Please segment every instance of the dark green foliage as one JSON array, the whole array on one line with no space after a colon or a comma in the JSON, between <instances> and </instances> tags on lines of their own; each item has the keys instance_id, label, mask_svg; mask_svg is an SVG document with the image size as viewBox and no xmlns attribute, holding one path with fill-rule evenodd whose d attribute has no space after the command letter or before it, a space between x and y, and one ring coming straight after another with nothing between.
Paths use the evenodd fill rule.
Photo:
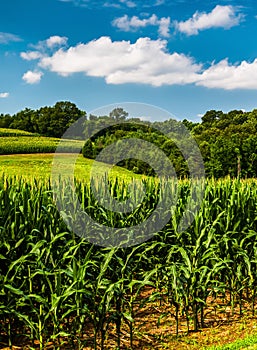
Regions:
<instances>
[{"instance_id":1,"label":"dark green foliage","mask_svg":"<svg viewBox=\"0 0 257 350\"><path fill-rule=\"evenodd\" d=\"M257 111L245 112L236 110L225 113L213 110L206 113L202 118L202 123L194 127L192 131L198 143L204 159L206 174L217 178L229 175L233 177L257 177L257 140L256 136L257 128Z\"/></svg>"},{"instance_id":2,"label":"dark green foliage","mask_svg":"<svg viewBox=\"0 0 257 350\"><path fill-rule=\"evenodd\" d=\"M145 159L145 151L140 149L133 149L129 148L125 150L124 147L120 147L119 140L134 139L141 139L147 141L163 151L172 161L178 177L184 177L188 175L188 169L184 158L178 146L180 141L177 137L183 135L183 128L182 123L172 120L162 123L145 123L128 119L124 122L116 125L114 119L107 116L95 117L90 116L89 120L85 121L85 132L87 140L82 150L83 157L94 158L107 146L116 143L115 152L115 156L124 156L124 152L127 158L120 162L118 166L122 166L137 173L151 176L155 176L155 171L145 162L140 160L140 156ZM147 157L148 161L154 160L158 165L158 160L155 152L149 150ZM165 166L161 160L158 168L164 168ZM166 134L169 132L170 137L162 133L162 128ZM88 138L94 129L93 137ZM106 162L111 162L112 160L105 159ZM138 158L134 158L135 151ZM174 137L172 139L172 133Z\"/></svg>"},{"instance_id":3,"label":"dark green foliage","mask_svg":"<svg viewBox=\"0 0 257 350\"><path fill-rule=\"evenodd\" d=\"M0 114L0 128L9 128L12 121L12 117L8 114Z\"/></svg>"},{"instance_id":4,"label":"dark green foliage","mask_svg":"<svg viewBox=\"0 0 257 350\"><path fill-rule=\"evenodd\" d=\"M67 101L57 102L53 107L43 107L37 110L34 110L27 108L17 113L11 117L7 115L3 116L2 114L0 117L0 127L7 127L41 134L42 135L56 137L61 137L64 133L68 127L81 117L85 116L85 112L79 110L75 104Z\"/></svg>"},{"instance_id":5,"label":"dark green foliage","mask_svg":"<svg viewBox=\"0 0 257 350\"><path fill-rule=\"evenodd\" d=\"M188 156L193 157L190 137L186 130L188 130L198 143L203 159L207 176L216 178L223 177L228 175L234 177L257 177L257 141L256 137L257 129L257 109L250 112L244 112L240 110L236 110L225 113L221 111L212 110L207 112L202 118L202 123L195 123L185 120L181 122L172 119L161 122L142 122L139 120L129 119L125 113L122 114L122 123L115 125L116 120L112 114L108 116L91 116L85 123L85 133L86 139L91 138L85 145L83 152L85 157L95 158L105 147L112 143L122 139L131 138L143 139L156 145L159 149L163 150L172 162L175 168L177 176L182 178L189 175L187 164L180 150L181 141ZM141 161L130 157L128 151L128 159L123 161L122 166L139 173L149 175L154 175L154 172ZM120 150L118 146L116 152L119 154Z\"/></svg>"}]
</instances>

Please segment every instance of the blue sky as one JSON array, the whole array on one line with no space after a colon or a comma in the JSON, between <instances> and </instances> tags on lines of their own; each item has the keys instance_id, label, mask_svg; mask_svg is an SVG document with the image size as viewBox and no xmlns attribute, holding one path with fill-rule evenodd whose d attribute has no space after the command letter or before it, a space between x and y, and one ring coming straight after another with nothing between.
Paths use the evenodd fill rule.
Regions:
<instances>
[{"instance_id":1,"label":"blue sky","mask_svg":"<svg viewBox=\"0 0 257 350\"><path fill-rule=\"evenodd\" d=\"M184 0L60 0L3 0L1 4L0 21L0 113L14 113L27 107L34 109L66 100L72 101L80 108L88 112L108 104L118 104L122 102L137 102L151 104L167 110L179 119L187 118L198 122L202 114L211 109L227 111L234 109L252 110L257 107L257 3L253 0L188 1Z\"/></svg>"}]
</instances>

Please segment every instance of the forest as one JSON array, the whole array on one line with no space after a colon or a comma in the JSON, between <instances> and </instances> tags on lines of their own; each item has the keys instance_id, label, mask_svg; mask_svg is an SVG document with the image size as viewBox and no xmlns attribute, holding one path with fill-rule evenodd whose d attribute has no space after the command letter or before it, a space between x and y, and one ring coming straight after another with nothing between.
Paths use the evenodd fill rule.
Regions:
<instances>
[{"instance_id":1,"label":"forest","mask_svg":"<svg viewBox=\"0 0 257 350\"><path fill-rule=\"evenodd\" d=\"M151 122L142 121L138 118L131 118L126 111L121 108L116 108L107 115L101 116L89 115L84 111L80 110L74 103L67 101L59 101L53 107L46 106L35 110L27 108L13 115L7 114L0 114L0 128L18 129L50 137L61 137L67 128L81 117L85 117L84 130L86 143L81 151L86 158L94 159L104 147L116 141L126 138L139 138L154 144L166 154L172 161L178 177L184 178L189 175L186 160L180 150L180 142L184 143L188 149L189 155L191 150L190 140L184 130L188 129L198 145L203 158L206 176L217 178L228 176L235 178L251 178L257 176L257 109L248 112L240 110L233 110L227 113L215 110L210 110L206 112L198 123L187 120L179 121L173 119ZM139 174L154 175L154 171L149 165L138 159L130 158L128 149L128 158L118 164ZM119 152L119 143L117 142L117 152ZM92 130L94 135L90 137Z\"/></svg>"}]
</instances>

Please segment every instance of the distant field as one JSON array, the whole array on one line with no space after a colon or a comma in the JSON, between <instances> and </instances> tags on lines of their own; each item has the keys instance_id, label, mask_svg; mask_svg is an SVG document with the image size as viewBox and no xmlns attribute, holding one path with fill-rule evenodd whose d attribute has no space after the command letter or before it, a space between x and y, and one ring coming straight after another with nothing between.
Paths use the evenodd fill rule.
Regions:
<instances>
[{"instance_id":1,"label":"distant field","mask_svg":"<svg viewBox=\"0 0 257 350\"><path fill-rule=\"evenodd\" d=\"M27 178L39 178L41 179L49 177L51 173L53 158L54 154L45 154L27 154L5 155L0 155L0 175L5 174L9 176L21 176ZM89 181L91 168L94 161L89 159L84 158L81 154L79 154L77 160L75 168L75 174L79 179ZM140 178L140 176L120 167L114 167L111 172L111 177L116 177L124 179ZM62 161L59 168L61 173L67 172L67 168ZM106 166L102 163L96 163L99 168L99 172ZM65 157L68 155L62 155Z\"/></svg>"},{"instance_id":2,"label":"distant field","mask_svg":"<svg viewBox=\"0 0 257 350\"><path fill-rule=\"evenodd\" d=\"M48 178L51 173L54 153L61 139L56 138L46 137L20 130L0 128L0 174L4 174L12 176L21 176L27 178ZM79 153L76 164L75 170L75 174L79 179L88 181L90 177L90 173L93 161L85 158ZM78 153L82 148L85 142L77 140L69 140L63 141L62 146L63 151L69 153L74 152ZM124 179L141 178L141 177L121 167L114 167L111 172L111 177L116 177ZM69 157L67 154L62 156L67 158L61 158L59 168L61 173L66 173L71 171L67 165ZM103 170L105 166L103 163L97 163L96 172Z\"/></svg>"},{"instance_id":3,"label":"distant field","mask_svg":"<svg viewBox=\"0 0 257 350\"><path fill-rule=\"evenodd\" d=\"M14 129L0 128L0 155L19 154L44 153L54 153L61 139L51 137L47 137L20 130ZM79 152L83 146L84 142L76 140L68 140L62 143L62 147L65 152Z\"/></svg>"},{"instance_id":4,"label":"distant field","mask_svg":"<svg viewBox=\"0 0 257 350\"><path fill-rule=\"evenodd\" d=\"M0 155L15 154L43 153L51 153L55 152L57 146L60 140L56 138L45 137L41 136L34 136L30 135L26 136L23 135L19 136L18 135L14 136L0 136ZM79 141L67 141L65 144L65 150L66 148L68 153L74 150L79 150L83 147L83 142Z\"/></svg>"},{"instance_id":5,"label":"distant field","mask_svg":"<svg viewBox=\"0 0 257 350\"><path fill-rule=\"evenodd\" d=\"M41 137L36 136L2 136L0 139L0 154L2 155L6 154L29 153L49 153L54 152L57 146L59 141L58 139Z\"/></svg>"},{"instance_id":6,"label":"distant field","mask_svg":"<svg viewBox=\"0 0 257 350\"><path fill-rule=\"evenodd\" d=\"M7 136L38 136L37 134L31 133L26 131L15 129L4 128L0 128L0 137Z\"/></svg>"}]
</instances>

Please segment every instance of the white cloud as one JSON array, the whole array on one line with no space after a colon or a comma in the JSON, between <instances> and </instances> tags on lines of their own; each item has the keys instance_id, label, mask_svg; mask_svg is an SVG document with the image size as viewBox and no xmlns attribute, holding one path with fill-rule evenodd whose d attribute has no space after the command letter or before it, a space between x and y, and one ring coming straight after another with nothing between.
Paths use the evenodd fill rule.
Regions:
<instances>
[{"instance_id":1,"label":"white cloud","mask_svg":"<svg viewBox=\"0 0 257 350\"><path fill-rule=\"evenodd\" d=\"M156 6L161 6L161 5L165 4L165 0L156 0L155 4L153 5Z\"/></svg>"},{"instance_id":2,"label":"white cloud","mask_svg":"<svg viewBox=\"0 0 257 350\"><path fill-rule=\"evenodd\" d=\"M198 12L194 13L193 17L183 22L184 21L179 22L175 21L174 24L177 30L188 35L198 35L199 31L211 28L220 27L225 29L229 29L234 26L238 25L244 18L243 14L238 13L238 8L234 6L229 5L225 6L217 5L210 13Z\"/></svg>"},{"instance_id":3,"label":"white cloud","mask_svg":"<svg viewBox=\"0 0 257 350\"><path fill-rule=\"evenodd\" d=\"M169 31L170 23L170 18L168 17L166 18L164 17L159 20L159 29L158 31L161 36L165 37L169 37L170 35Z\"/></svg>"},{"instance_id":4,"label":"white cloud","mask_svg":"<svg viewBox=\"0 0 257 350\"><path fill-rule=\"evenodd\" d=\"M136 16L133 16L130 20L127 14L121 17L117 18L112 22L113 26L115 26L120 29L125 31L129 31L134 30L141 27L145 27L148 25L156 25L156 23L158 20L157 16L154 13L152 16L147 19L140 19Z\"/></svg>"},{"instance_id":5,"label":"white cloud","mask_svg":"<svg viewBox=\"0 0 257 350\"><path fill-rule=\"evenodd\" d=\"M34 60L38 59L42 57L42 53L38 51L29 51L27 52L23 52L19 55L24 59L30 61L30 60Z\"/></svg>"},{"instance_id":6,"label":"white cloud","mask_svg":"<svg viewBox=\"0 0 257 350\"><path fill-rule=\"evenodd\" d=\"M45 40L41 41L40 41L35 45L30 45L30 47L32 47L37 50L33 51L21 52L20 56L25 60L29 61L31 60L35 60L43 57L47 55L47 51L49 51L53 52L53 49L56 49L56 47L65 46L67 42L68 38L67 37L63 37L56 35L54 35Z\"/></svg>"},{"instance_id":7,"label":"white cloud","mask_svg":"<svg viewBox=\"0 0 257 350\"><path fill-rule=\"evenodd\" d=\"M68 76L74 73L81 72L89 76L100 77L104 77L107 83L112 84L135 83L140 83L149 84L155 86L190 83L196 80L196 73L200 70L201 66L194 63L192 59L182 54L175 53L171 54L167 53L167 42L164 40L152 40L148 38L140 38L133 44L128 41L120 41L112 42L109 37L102 37L97 40L92 41L86 44L80 44L67 50L61 49L51 56L42 58L39 63L39 66L64 76Z\"/></svg>"},{"instance_id":8,"label":"white cloud","mask_svg":"<svg viewBox=\"0 0 257 350\"><path fill-rule=\"evenodd\" d=\"M10 42L19 42L23 40L18 36L10 33L0 32L0 43L5 44L9 43Z\"/></svg>"},{"instance_id":9,"label":"white cloud","mask_svg":"<svg viewBox=\"0 0 257 350\"><path fill-rule=\"evenodd\" d=\"M10 94L7 92L2 92L4 93L0 93L0 98L8 98Z\"/></svg>"},{"instance_id":10,"label":"white cloud","mask_svg":"<svg viewBox=\"0 0 257 350\"><path fill-rule=\"evenodd\" d=\"M43 73L39 71L29 71L31 70L27 71L23 76L22 79L28 84L35 84L40 82L41 78L43 75Z\"/></svg>"},{"instance_id":11,"label":"white cloud","mask_svg":"<svg viewBox=\"0 0 257 350\"><path fill-rule=\"evenodd\" d=\"M216 64L214 64L202 73L199 79L199 81L195 84L204 86L210 88L219 88L227 90L240 89L257 89L257 58L251 63L244 61L237 65L233 65L229 63L227 59L225 59Z\"/></svg>"},{"instance_id":12,"label":"white cloud","mask_svg":"<svg viewBox=\"0 0 257 350\"><path fill-rule=\"evenodd\" d=\"M121 4L122 3L124 4L129 8L133 8L137 6L135 2L130 0L119 0Z\"/></svg>"},{"instance_id":13,"label":"white cloud","mask_svg":"<svg viewBox=\"0 0 257 350\"><path fill-rule=\"evenodd\" d=\"M56 49L56 47L65 46L67 42L68 38L66 37L62 37L57 35L53 35L45 40L40 41L36 44L30 44L30 46L38 52L42 52L47 51L54 49Z\"/></svg>"},{"instance_id":14,"label":"white cloud","mask_svg":"<svg viewBox=\"0 0 257 350\"><path fill-rule=\"evenodd\" d=\"M132 83L145 84L154 86L173 85L178 84L182 85L189 84L193 84L210 88L216 88L228 90L239 89L257 89L257 58L251 62L243 61L237 64L229 63L228 58L217 63L213 63L205 68L203 64L195 62L193 58L180 53L168 51L167 41L162 39L152 40L149 38L140 38L134 43L127 41L113 41L108 37L102 37L84 44L82 43L69 48L60 48L52 54L45 54L38 58L38 68L51 71L65 77L77 73L82 73L88 76L104 78L107 84L119 84ZM23 75L23 80L30 84L38 83L43 75L42 71L29 71ZM23 58L27 57L28 53L24 53Z\"/></svg>"},{"instance_id":15,"label":"white cloud","mask_svg":"<svg viewBox=\"0 0 257 350\"><path fill-rule=\"evenodd\" d=\"M117 18L112 22L113 26L125 31L132 31L149 26L157 26L159 27L158 31L160 35L165 37L169 37L170 18L169 17L165 18L165 17L159 19L154 13L151 17L142 19L136 16L129 18L127 14L121 17Z\"/></svg>"},{"instance_id":16,"label":"white cloud","mask_svg":"<svg viewBox=\"0 0 257 350\"><path fill-rule=\"evenodd\" d=\"M55 46L59 46L64 45L66 44L68 39L66 38L68 37L62 37L55 35L56 36L52 36L45 41L48 48L51 48Z\"/></svg>"},{"instance_id":17,"label":"white cloud","mask_svg":"<svg viewBox=\"0 0 257 350\"><path fill-rule=\"evenodd\" d=\"M120 9L121 7L122 6L118 3L117 5L117 3L109 2L104 2L103 7L112 8L116 8Z\"/></svg>"}]
</instances>

